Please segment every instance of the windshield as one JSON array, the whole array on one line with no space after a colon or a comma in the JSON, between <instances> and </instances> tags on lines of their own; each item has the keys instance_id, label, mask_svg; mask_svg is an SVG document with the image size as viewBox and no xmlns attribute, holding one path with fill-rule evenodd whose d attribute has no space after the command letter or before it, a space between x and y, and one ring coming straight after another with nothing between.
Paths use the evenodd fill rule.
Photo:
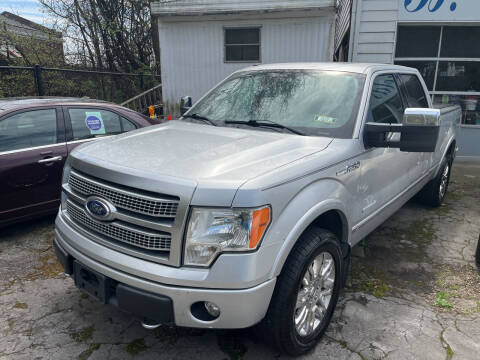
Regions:
<instances>
[{"instance_id":1,"label":"windshield","mask_svg":"<svg viewBox=\"0 0 480 360\"><path fill-rule=\"evenodd\" d=\"M226 126L225 121L241 121L274 122L294 129L308 135L326 136L341 138L351 138L365 80L365 75L343 72L321 71L302 71L286 70L284 71L257 71L237 74L229 78L212 91L185 115L195 114L209 119L219 126ZM270 131L282 131L272 127Z\"/></svg>"}]
</instances>

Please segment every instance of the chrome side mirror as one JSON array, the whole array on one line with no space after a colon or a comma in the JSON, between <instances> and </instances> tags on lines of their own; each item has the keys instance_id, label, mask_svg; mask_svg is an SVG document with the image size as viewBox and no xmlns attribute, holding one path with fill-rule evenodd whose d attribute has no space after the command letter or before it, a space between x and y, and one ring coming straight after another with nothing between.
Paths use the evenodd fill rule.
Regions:
<instances>
[{"instance_id":1,"label":"chrome side mirror","mask_svg":"<svg viewBox=\"0 0 480 360\"><path fill-rule=\"evenodd\" d=\"M398 148L403 152L434 152L436 148L439 135L441 111L437 109L423 108L409 108L405 110L402 124L398 124L366 123L364 130L364 142L367 147L392 148ZM386 136L390 133L400 133L400 141L393 141Z\"/></svg>"},{"instance_id":2,"label":"chrome side mirror","mask_svg":"<svg viewBox=\"0 0 480 360\"><path fill-rule=\"evenodd\" d=\"M189 96L184 96L186 97L182 97L180 101L180 110L182 117L192 106L192 98Z\"/></svg>"},{"instance_id":3,"label":"chrome side mirror","mask_svg":"<svg viewBox=\"0 0 480 360\"><path fill-rule=\"evenodd\" d=\"M437 145L439 135L441 111L439 109L423 108L407 108L404 113L400 143L400 150L407 152L434 152Z\"/></svg>"},{"instance_id":4,"label":"chrome side mirror","mask_svg":"<svg viewBox=\"0 0 480 360\"><path fill-rule=\"evenodd\" d=\"M418 125L425 126L439 126L440 122L440 116L441 112L439 109L423 108L407 108L404 113L403 120L403 125L408 126L414 126Z\"/></svg>"}]
</instances>

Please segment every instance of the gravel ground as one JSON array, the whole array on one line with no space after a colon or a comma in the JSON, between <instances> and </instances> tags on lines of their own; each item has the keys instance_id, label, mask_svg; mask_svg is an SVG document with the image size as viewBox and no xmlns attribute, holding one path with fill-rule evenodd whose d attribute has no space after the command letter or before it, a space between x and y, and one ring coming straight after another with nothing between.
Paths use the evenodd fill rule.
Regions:
<instances>
[{"instance_id":1,"label":"gravel ground","mask_svg":"<svg viewBox=\"0 0 480 360\"><path fill-rule=\"evenodd\" d=\"M304 356L305 359L478 359L480 351L480 277L475 267L474 253L480 230L480 164L456 164L446 202L440 209L428 209L411 201L355 248L349 284L342 295L329 330L314 351ZM256 339L251 330L233 331L207 331L168 327L162 327L153 332L145 330L127 315L110 306L102 306L75 288L71 279L63 275L52 249L53 217L0 230L0 359L7 359L186 359L261 359L284 358Z\"/></svg>"}]
</instances>

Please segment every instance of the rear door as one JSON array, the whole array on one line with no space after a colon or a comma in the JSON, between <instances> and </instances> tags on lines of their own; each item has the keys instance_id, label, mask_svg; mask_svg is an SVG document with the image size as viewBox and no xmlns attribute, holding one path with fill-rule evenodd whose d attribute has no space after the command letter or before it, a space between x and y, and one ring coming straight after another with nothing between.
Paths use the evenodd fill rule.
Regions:
<instances>
[{"instance_id":1,"label":"rear door","mask_svg":"<svg viewBox=\"0 0 480 360\"><path fill-rule=\"evenodd\" d=\"M119 134L136 129L138 125L122 116L116 112L103 108L97 107L67 106L63 109L66 122L67 144L69 153L77 146L83 143Z\"/></svg>"},{"instance_id":2,"label":"rear door","mask_svg":"<svg viewBox=\"0 0 480 360\"><path fill-rule=\"evenodd\" d=\"M62 171L67 152L63 119L60 108L50 107L24 110L8 114L0 118L0 189L0 223L51 211L55 211L59 204Z\"/></svg>"}]
</instances>

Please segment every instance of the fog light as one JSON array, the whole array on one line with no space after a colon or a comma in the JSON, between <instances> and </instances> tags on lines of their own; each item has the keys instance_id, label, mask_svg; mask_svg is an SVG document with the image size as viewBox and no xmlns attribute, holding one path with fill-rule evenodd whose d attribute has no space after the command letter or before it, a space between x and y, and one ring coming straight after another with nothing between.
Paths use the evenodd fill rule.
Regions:
<instances>
[{"instance_id":1,"label":"fog light","mask_svg":"<svg viewBox=\"0 0 480 360\"><path fill-rule=\"evenodd\" d=\"M220 308L215 304L211 302L206 301L204 304L207 311L212 317L217 318L220 314Z\"/></svg>"}]
</instances>

